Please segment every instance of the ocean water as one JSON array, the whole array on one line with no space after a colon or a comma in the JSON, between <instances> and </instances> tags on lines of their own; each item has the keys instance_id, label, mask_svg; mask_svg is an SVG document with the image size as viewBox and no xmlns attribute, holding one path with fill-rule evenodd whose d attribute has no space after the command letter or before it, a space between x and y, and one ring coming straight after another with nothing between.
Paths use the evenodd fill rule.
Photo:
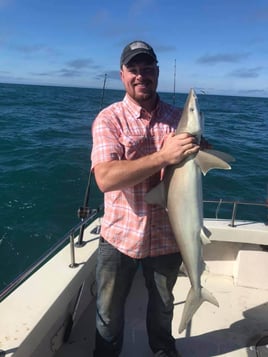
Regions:
<instances>
[{"instance_id":1,"label":"ocean water","mask_svg":"<svg viewBox=\"0 0 268 357\"><path fill-rule=\"evenodd\" d=\"M5 84L0 84L0 224L0 290L38 258L74 225L79 222L77 211L83 204L90 166L91 134L91 125L100 108L123 98L125 92L106 89L103 96L102 89L71 88ZM205 117L205 136L215 149L225 151L233 155L236 159L231 171L213 170L203 179L204 200L236 200L246 202L266 202L268 193L268 98L257 98L205 95L199 94L199 105ZM257 207L250 209L242 207L239 213L248 219L267 220L267 209ZM102 195L93 183L89 203L89 207L96 207L101 203ZM176 94L176 105L183 106L186 98L186 94ZM162 99L173 103L173 93L159 93ZM205 216L215 216L215 207L205 207ZM229 211L223 210L223 216L230 215Z\"/></svg>"}]
</instances>

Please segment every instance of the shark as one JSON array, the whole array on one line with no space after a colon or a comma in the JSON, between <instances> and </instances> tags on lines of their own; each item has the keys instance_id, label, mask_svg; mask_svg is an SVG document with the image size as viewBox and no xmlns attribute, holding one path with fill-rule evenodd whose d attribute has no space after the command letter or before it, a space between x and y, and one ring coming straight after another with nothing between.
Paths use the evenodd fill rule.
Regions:
<instances>
[{"instance_id":1,"label":"shark","mask_svg":"<svg viewBox=\"0 0 268 357\"><path fill-rule=\"evenodd\" d=\"M183 310L179 328L179 334L185 329L195 313L203 302L207 301L219 307L218 301L206 288L201 285L201 276L203 271L204 263L202 255L202 245L210 243L211 232L204 226L203 219L203 207L202 176L212 169L219 169L230 170L231 167L229 163L236 160L230 155L221 151L206 149L208 150L199 150L198 153L192 154L180 163L168 166L165 170L164 176L160 184L155 187L145 195L146 202L150 204L157 204L162 206L166 209L174 236L178 245L183 260L183 264L187 272L191 285ZM195 136L198 143L200 143L203 131L203 117L199 109L198 100L194 89L190 89L183 111L176 130L175 134L186 132Z\"/></svg>"}]
</instances>

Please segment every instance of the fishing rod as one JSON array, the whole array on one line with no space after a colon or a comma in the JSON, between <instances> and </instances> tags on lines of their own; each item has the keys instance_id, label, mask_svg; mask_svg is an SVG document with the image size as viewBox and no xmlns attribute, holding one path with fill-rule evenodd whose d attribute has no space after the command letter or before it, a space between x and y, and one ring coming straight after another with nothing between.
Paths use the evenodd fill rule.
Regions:
<instances>
[{"instance_id":1,"label":"fishing rod","mask_svg":"<svg viewBox=\"0 0 268 357\"><path fill-rule=\"evenodd\" d=\"M90 195L91 179L92 174L90 169L88 179L88 181L85 193L84 200L84 204L78 210L78 216L82 222L83 221L90 215L90 214L92 210L89 208L88 204ZM83 237L85 226L86 225L83 225L80 227L78 241L76 244L77 247L83 246Z\"/></svg>"},{"instance_id":2,"label":"fishing rod","mask_svg":"<svg viewBox=\"0 0 268 357\"><path fill-rule=\"evenodd\" d=\"M78 216L81 220L82 221L84 220L91 214L92 210L89 206L89 202L90 194L92 179L92 173L91 169L90 169L84 199L83 206L78 209ZM78 240L76 244L77 247L80 247L84 245L83 241L83 237L85 226L86 225L82 225L80 229L79 234ZM101 98L99 111L103 108L104 96L106 87L107 75L105 72L102 90L102 94Z\"/></svg>"},{"instance_id":3,"label":"fishing rod","mask_svg":"<svg viewBox=\"0 0 268 357\"><path fill-rule=\"evenodd\" d=\"M105 72L103 86L102 90L102 94L101 99L99 111L103 108L104 95L105 91L107 76L107 75Z\"/></svg>"},{"instance_id":4,"label":"fishing rod","mask_svg":"<svg viewBox=\"0 0 268 357\"><path fill-rule=\"evenodd\" d=\"M174 61L174 75L173 90L173 105L175 105L175 101L176 87L176 58Z\"/></svg>"}]
</instances>

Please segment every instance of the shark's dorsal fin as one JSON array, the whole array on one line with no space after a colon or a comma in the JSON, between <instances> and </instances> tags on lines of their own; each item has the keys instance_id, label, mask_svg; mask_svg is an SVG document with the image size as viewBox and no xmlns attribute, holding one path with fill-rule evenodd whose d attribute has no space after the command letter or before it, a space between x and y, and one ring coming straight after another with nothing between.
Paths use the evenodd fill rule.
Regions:
<instances>
[{"instance_id":1,"label":"shark's dorsal fin","mask_svg":"<svg viewBox=\"0 0 268 357\"><path fill-rule=\"evenodd\" d=\"M206 175L209 170L214 169L223 169L227 170L232 168L230 166L228 163L217 156L211 154L207 152L203 151L200 150L194 159L196 164L197 165L198 165L204 176L205 175Z\"/></svg>"},{"instance_id":2,"label":"shark's dorsal fin","mask_svg":"<svg viewBox=\"0 0 268 357\"><path fill-rule=\"evenodd\" d=\"M156 204L161 206L164 208L166 208L166 200L165 187L164 182L161 182L161 183L154 187L153 189L146 193L145 197L145 201L149 204Z\"/></svg>"}]
</instances>

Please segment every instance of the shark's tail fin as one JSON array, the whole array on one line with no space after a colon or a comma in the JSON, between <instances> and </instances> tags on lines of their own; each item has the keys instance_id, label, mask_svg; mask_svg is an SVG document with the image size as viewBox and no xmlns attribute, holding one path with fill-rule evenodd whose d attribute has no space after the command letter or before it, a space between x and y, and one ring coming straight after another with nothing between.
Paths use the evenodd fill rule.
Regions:
<instances>
[{"instance_id":1,"label":"shark's tail fin","mask_svg":"<svg viewBox=\"0 0 268 357\"><path fill-rule=\"evenodd\" d=\"M179 333L180 333L184 330L194 314L200 306L204 301L207 301L217 306L218 308L219 304L215 297L206 289L202 287L201 290L195 290L191 288L187 296L179 328Z\"/></svg>"}]
</instances>

